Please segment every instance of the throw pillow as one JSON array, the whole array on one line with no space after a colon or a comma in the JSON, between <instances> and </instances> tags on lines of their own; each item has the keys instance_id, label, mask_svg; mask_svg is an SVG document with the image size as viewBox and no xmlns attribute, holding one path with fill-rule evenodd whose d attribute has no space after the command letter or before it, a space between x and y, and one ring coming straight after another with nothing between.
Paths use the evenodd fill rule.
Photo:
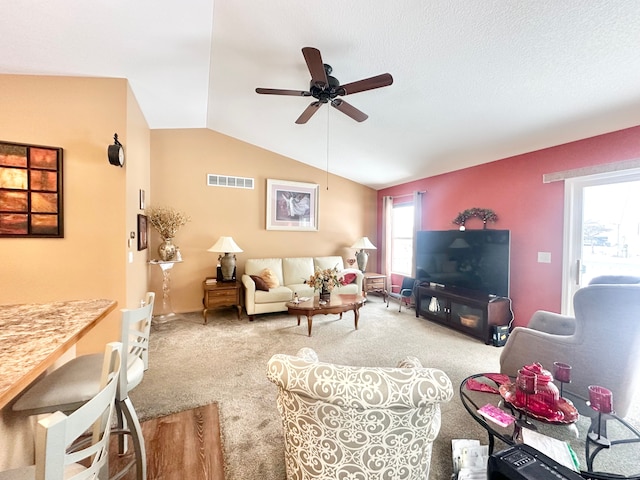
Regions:
<instances>
[{"instance_id":1,"label":"throw pillow","mask_svg":"<svg viewBox=\"0 0 640 480\"><path fill-rule=\"evenodd\" d=\"M269 289L278 287L280 285L277 277L269 268L265 268L261 273L260 276L265 282Z\"/></svg>"},{"instance_id":2,"label":"throw pillow","mask_svg":"<svg viewBox=\"0 0 640 480\"><path fill-rule=\"evenodd\" d=\"M265 282L260 276L254 275L250 275L251 279L253 280L255 284L256 290L267 291L269 290L269 288Z\"/></svg>"},{"instance_id":3,"label":"throw pillow","mask_svg":"<svg viewBox=\"0 0 640 480\"><path fill-rule=\"evenodd\" d=\"M354 283L357 277L358 276L354 273L347 273L340 279L340 283L343 285Z\"/></svg>"}]
</instances>

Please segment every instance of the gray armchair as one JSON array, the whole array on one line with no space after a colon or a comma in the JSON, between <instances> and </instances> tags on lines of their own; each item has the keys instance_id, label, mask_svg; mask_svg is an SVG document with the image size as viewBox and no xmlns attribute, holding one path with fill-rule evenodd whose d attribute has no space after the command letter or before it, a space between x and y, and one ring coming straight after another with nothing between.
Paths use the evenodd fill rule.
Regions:
<instances>
[{"instance_id":1,"label":"gray armchair","mask_svg":"<svg viewBox=\"0 0 640 480\"><path fill-rule=\"evenodd\" d=\"M635 392L640 386L640 284L610 284L598 283L579 289L573 298L575 318L539 310L532 317L527 327L516 327L510 335L500 357L500 372L514 376L522 366L538 361L546 368L552 371L555 360L572 365L571 384L565 384L564 389L588 398L587 387L593 384L601 385L613 391L614 410L623 417L627 414Z\"/></svg>"}]
</instances>

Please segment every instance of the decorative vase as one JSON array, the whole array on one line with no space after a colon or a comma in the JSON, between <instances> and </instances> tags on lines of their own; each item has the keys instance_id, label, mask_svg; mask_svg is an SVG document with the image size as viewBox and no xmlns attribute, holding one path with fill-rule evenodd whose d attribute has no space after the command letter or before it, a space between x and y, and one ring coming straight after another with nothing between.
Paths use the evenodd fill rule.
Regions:
<instances>
[{"instance_id":1,"label":"decorative vase","mask_svg":"<svg viewBox=\"0 0 640 480\"><path fill-rule=\"evenodd\" d=\"M324 283L320 292L320 297L319 297L321 301L329 302L331 293Z\"/></svg>"},{"instance_id":2,"label":"decorative vase","mask_svg":"<svg viewBox=\"0 0 640 480\"><path fill-rule=\"evenodd\" d=\"M172 243L173 239L171 238L164 238L158 247L158 252L159 256L162 261L169 261L174 260L177 251L177 247Z\"/></svg>"},{"instance_id":3,"label":"decorative vase","mask_svg":"<svg viewBox=\"0 0 640 480\"><path fill-rule=\"evenodd\" d=\"M364 273L366 270L367 263L368 259L368 252L367 252L363 249L356 253L356 257L359 270L360 270Z\"/></svg>"}]
</instances>

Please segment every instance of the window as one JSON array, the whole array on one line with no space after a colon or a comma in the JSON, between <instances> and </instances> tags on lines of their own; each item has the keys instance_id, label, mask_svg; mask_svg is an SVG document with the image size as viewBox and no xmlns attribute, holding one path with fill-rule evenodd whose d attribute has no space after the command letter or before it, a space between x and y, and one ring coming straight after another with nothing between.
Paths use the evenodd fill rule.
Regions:
<instances>
[{"instance_id":1,"label":"window","mask_svg":"<svg viewBox=\"0 0 640 480\"><path fill-rule=\"evenodd\" d=\"M414 217L414 208L413 204L401 204L393 206L392 213L391 252L392 256L391 261L391 268L393 273L411 276L412 272L413 258L413 239Z\"/></svg>"}]
</instances>

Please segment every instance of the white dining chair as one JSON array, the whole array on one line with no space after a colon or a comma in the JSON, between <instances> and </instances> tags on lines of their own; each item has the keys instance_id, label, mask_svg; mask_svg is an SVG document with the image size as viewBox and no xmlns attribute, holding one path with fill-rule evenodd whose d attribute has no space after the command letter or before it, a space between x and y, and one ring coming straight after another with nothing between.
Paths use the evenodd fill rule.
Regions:
<instances>
[{"instance_id":1,"label":"white dining chair","mask_svg":"<svg viewBox=\"0 0 640 480\"><path fill-rule=\"evenodd\" d=\"M139 420L128 393L141 382L145 371L148 367L148 344L155 297L155 293L148 292L142 307L135 309L121 309L121 318L122 368L120 372L115 402L117 421L117 427L111 432L118 435L118 449L120 454L126 453L127 449L126 437L131 436L135 454L132 460L117 474L111 480L121 478L135 463L137 480L146 480L146 450ZM29 415L51 413L55 411L70 412L80 407L93 397L99 389L100 372L102 368L100 353L76 357L34 383L24 393L13 405L13 410Z\"/></svg>"},{"instance_id":2,"label":"white dining chair","mask_svg":"<svg viewBox=\"0 0 640 480\"><path fill-rule=\"evenodd\" d=\"M104 356L100 355L102 372L99 380L100 386L95 395L81 406L67 416L59 410L38 421L36 428L35 465L17 468L0 472L0 480L48 480L53 479L96 480L100 472L108 463L108 451L110 431L115 400L121 368L122 343L112 342L106 345Z\"/></svg>"}]
</instances>

